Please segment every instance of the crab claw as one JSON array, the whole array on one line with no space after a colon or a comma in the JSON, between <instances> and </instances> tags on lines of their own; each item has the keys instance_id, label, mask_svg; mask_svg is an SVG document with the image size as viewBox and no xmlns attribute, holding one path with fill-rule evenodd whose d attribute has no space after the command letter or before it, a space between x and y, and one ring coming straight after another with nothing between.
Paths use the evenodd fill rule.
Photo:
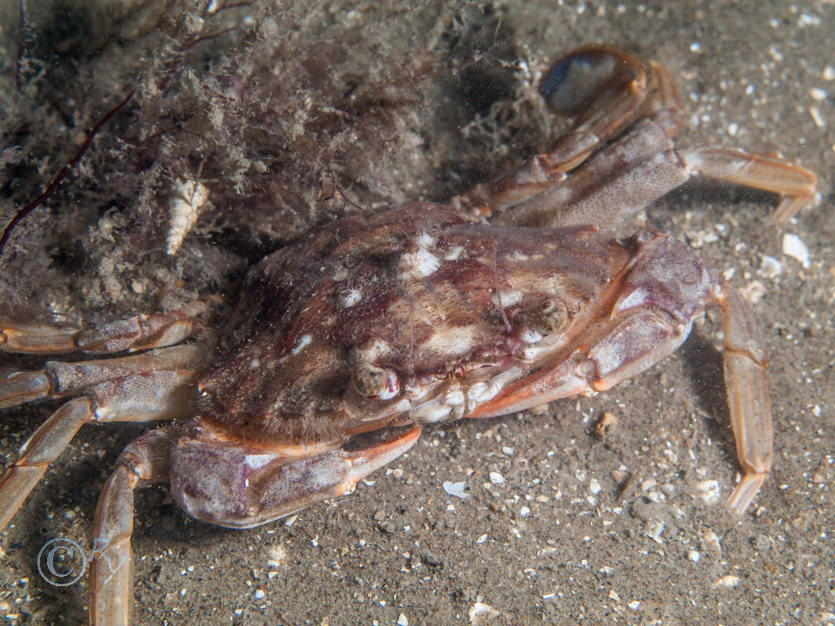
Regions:
<instances>
[{"instance_id":1,"label":"crab claw","mask_svg":"<svg viewBox=\"0 0 835 626\"><path fill-rule=\"evenodd\" d=\"M307 456L292 456L287 449L276 451L255 448L244 442L222 446L212 439L187 438L179 441L172 451L171 485L173 495L190 515L203 521L231 528L250 528L281 518L321 500L351 493L358 481L403 454L412 447L419 437L421 428L414 429L370 448L348 451L339 448L323 451L316 450Z\"/></svg>"}]
</instances>

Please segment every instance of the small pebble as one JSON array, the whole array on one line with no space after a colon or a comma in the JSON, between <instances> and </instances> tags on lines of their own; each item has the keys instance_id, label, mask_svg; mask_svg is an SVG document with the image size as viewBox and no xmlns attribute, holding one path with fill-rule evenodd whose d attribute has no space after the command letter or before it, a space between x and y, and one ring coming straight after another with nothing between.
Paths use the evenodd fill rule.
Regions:
<instances>
[{"instance_id":1,"label":"small pebble","mask_svg":"<svg viewBox=\"0 0 835 626\"><path fill-rule=\"evenodd\" d=\"M695 550L691 550L687 552L687 559L694 563L698 563L701 559L702 557L701 553Z\"/></svg>"},{"instance_id":2,"label":"small pebble","mask_svg":"<svg viewBox=\"0 0 835 626\"><path fill-rule=\"evenodd\" d=\"M717 587L734 588L738 586L740 582L740 577L732 575L727 575L722 577L715 581L712 585L713 587Z\"/></svg>"},{"instance_id":3,"label":"small pebble","mask_svg":"<svg viewBox=\"0 0 835 626\"><path fill-rule=\"evenodd\" d=\"M703 542L705 549L709 550L717 558L721 553L721 544L719 539L715 532L711 530L708 530L702 533L701 540Z\"/></svg>"},{"instance_id":4,"label":"small pebble","mask_svg":"<svg viewBox=\"0 0 835 626\"><path fill-rule=\"evenodd\" d=\"M660 520L652 520L648 522L646 535L658 544L663 544L663 540L661 537L665 529L665 523Z\"/></svg>"},{"instance_id":5,"label":"small pebble","mask_svg":"<svg viewBox=\"0 0 835 626\"><path fill-rule=\"evenodd\" d=\"M828 93L826 90L819 88L811 88L809 91L810 95L814 101L819 102L823 101L828 97Z\"/></svg>"},{"instance_id":6,"label":"small pebble","mask_svg":"<svg viewBox=\"0 0 835 626\"><path fill-rule=\"evenodd\" d=\"M397 622L397 626L408 626L409 623L407 618L405 614L401 613L398 618Z\"/></svg>"},{"instance_id":7,"label":"small pebble","mask_svg":"<svg viewBox=\"0 0 835 626\"><path fill-rule=\"evenodd\" d=\"M494 471L489 472L489 476L491 483L498 485L500 484L504 484L505 480L501 473Z\"/></svg>"}]
</instances>

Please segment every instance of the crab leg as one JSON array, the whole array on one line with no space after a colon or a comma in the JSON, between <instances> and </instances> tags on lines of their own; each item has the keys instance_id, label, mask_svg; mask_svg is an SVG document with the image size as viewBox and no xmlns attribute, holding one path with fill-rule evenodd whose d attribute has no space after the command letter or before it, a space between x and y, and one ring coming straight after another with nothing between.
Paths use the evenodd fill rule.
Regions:
<instances>
[{"instance_id":1,"label":"crab leg","mask_svg":"<svg viewBox=\"0 0 835 626\"><path fill-rule=\"evenodd\" d=\"M86 398L78 398L66 403L55 412L26 442L20 449L18 461L0 475L0 532L6 527L31 491L40 481L47 468L66 447L82 425L93 419L93 412L90 401Z\"/></svg>"},{"instance_id":2,"label":"crab leg","mask_svg":"<svg viewBox=\"0 0 835 626\"><path fill-rule=\"evenodd\" d=\"M0 321L0 351L35 354L60 354L80 351L93 354L143 350L174 345L195 334L200 326L199 320L207 308L202 302L196 302L183 309L172 312L146 315L142 314L93 328L75 328L52 325L5 322Z\"/></svg>"},{"instance_id":3,"label":"crab leg","mask_svg":"<svg viewBox=\"0 0 835 626\"><path fill-rule=\"evenodd\" d=\"M774 215L775 221L786 221L814 196L816 176L808 170L776 157L748 153L723 147L709 146L680 151L675 150L664 129L653 118L638 121L622 138L596 153L578 173L507 210L493 222L498 224L557 227L593 224L599 224L608 229L622 223L656 200L682 185L696 174L780 194L784 197Z\"/></svg>"},{"instance_id":4,"label":"crab leg","mask_svg":"<svg viewBox=\"0 0 835 626\"><path fill-rule=\"evenodd\" d=\"M129 445L118 458L116 468L106 483L100 496L94 520L93 558L89 575L90 603L90 624L96 626L117 626L130 624L132 603L132 565L130 541L133 528L134 508L134 490L141 482L163 482L169 478L169 451L174 433L169 426L150 432Z\"/></svg>"},{"instance_id":5,"label":"crab leg","mask_svg":"<svg viewBox=\"0 0 835 626\"><path fill-rule=\"evenodd\" d=\"M489 214L500 212L540 193L557 184L595 152L640 117L654 115L667 136L675 135L681 124L681 103L673 80L666 68L617 49L599 46L589 46L572 52L552 65L540 82L539 91L550 107L559 115L577 118L573 125L550 152L535 156L518 171L489 184L477 186L469 192L454 199L453 204Z\"/></svg>"},{"instance_id":6,"label":"crab leg","mask_svg":"<svg viewBox=\"0 0 835 626\"><path fill-rule=\"evenodd\" d=\"M493 222L513 225L563 227L585 224L611 224L628 218L697 174L783 195L773 219L780 224L788 220L813 197L817 178L812 172L774 156L754 154L719 146L705 146L675 151L672 139L681 127L683 112L674 81L665 66L610 48L594 46L577 50L555 63L542 79L539 90L556 114L580 117L549 153L536 156L516 172L489 184L479 185L453 200L453 206L496 217Z\"/></svg>"},{"instance_id":7,"label":"crab leg","mask_svg":"<svg viewBox=\"0 0 835 626\"><path fill-rule=\"evenodd\" d=\"M777 157L758 154L750 154L743 151L716 146L703 146L678 152L689 169L713 178L779 194L784 197L773 216L774 222L785 223L814 196L816 184L816 176L810 171Z\"/></svg>"},{"instance_id":8,"label":"crab leg","mask_svg":"<svg viewBox=\"0 0 835 626\"><path fill-rule=\"evenodd\" d=\"M181 439L172 451L172 495L189 514L197 519L229 528L250 528L278 519L323 500L351 493L358 481L407 452L419 438L421 428L417 427L382 443L358 450L331 449L298 458L288 456L282 446L253 448L243 441L233 442L227 439Z\"/></svg>"},{"instance_id":9,"label":"crab leg","mask_svg":"<svg viewBox=\"0 0 835 626\"><path fill-rule=\"evenodd\" d=\"M729 498L729 506L741 515L750 504L770 471L772 460L772 443L773 433L770 401L766 376L766 361L764 349L758 326L750 308L742 296L734 288L723 286L719 299L723 314L724 340L724 366L731 421L735 439L738 459L744 471L743 477Z\"/></svg>"},{"instance_id":10,"label":"crab leg","mask_svg":"<svg viewBox=\"0 0 835 626\"><path fill-rule=\"evenodd\" d=\"M43 372L28 372L12 375L11 382L0 384L0 406L14 404L14 400L27 400L85 393L86 397L71 400L58 409L22 446L17 462L0 474L0 530L4 529L53 461L60 455L83 424L91 422L146 421L165 419L182 414L188 405L185 393L187 383L195 376L202 352L198 347L186 345L111 361L72 363L49 363ZM30 393L20 393L20 378L37 383L30 385Z\"/></svg>"},{"instance_id":11,"label":"crab leg","mask_svg":"<svg viewBox=\"0 0 835 626\"><path fill-rule=\"evenodd\" d=\"M94 523L94 556L90 572L90 624L94 626L129 625L132 599L132 583L130 539L133 527L134 490L144 482L160 482L171 478L173 494L191 515L212 523L235 528L248 528L274 520L325 499L351 493L358 481L409 450L419 437L421 429L415 428L386 442L356 451L332 450L308 457L289 460L278 455L254 473L244 448L189 439L169 426L151 432L131 444L122 454L100 497ZM248 474L241 490L227 488L240 486L229 481L238 473L240 463L247 464ZM234 516L217 517L219 511L235 511ZM263 462L267 450L252 451Z\"/></svg>"}]
</instances>

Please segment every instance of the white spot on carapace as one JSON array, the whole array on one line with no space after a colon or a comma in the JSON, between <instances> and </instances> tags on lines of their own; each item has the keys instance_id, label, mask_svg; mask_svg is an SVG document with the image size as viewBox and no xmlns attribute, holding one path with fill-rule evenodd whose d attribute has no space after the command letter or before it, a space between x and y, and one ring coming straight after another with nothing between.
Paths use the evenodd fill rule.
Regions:
<instances>
[{"instance_id":1,"label":"white spot on carapace","mask_svg":"<svg viewBox=\"0 0 835 626\"><path fill-rule=\"evenodd\" d=\"M184 239L195 223L208 199L209 193L208 189L198 181L186 180L180 182L175 186L173 203L170 210L171 215L169 227L166 239L166 250L168 255L174 255L179 249Z\"/></svg>"},{"instance_id":2,"label":"white spot on carapace","mask_svg":"<svg viewBox=\"0 0 835 626\"><path fill-rule=\"evenodd\" d=\"M246 464L253 470L257 470L265 466L278 457L274 454L247 454L245 457Z\"/></svg>"},{"instance_id":3,"label":"white spot on carapace","mask_svg":"<svg viewBox=\"0 0 835 626\"><path fill-rule=\"evenodd\" d=\"M354 358L358 361L363 361L371 363L378 361L382 357L390 353L390 346L384 341L378 338L360 347L354 348Z\"/></svg>"},{"instance_id":4,"label":"white spot on carapace","mask_svg":"<svg viewBox=\"0 0 835 626\"><path fill-rule=\"evenodd\" d=\"M307 334L302 336L296 345L292 348L291 353L295 355L297 354L308 345L311 343L312 339L310 335Z\"/></svg>"},{"instance_id":5,"label":"white spot on carapace","mask_svg":"<svg viewBox=\"0 0 835 626\"><path fill-rule=\"evenodd\" d=\"M424 232L420 234L417 238L418 245L422 248L428 248L434 245L435 239L429 234Z\"/></svg>"},{"instance_id":6,"label":"white spot on carapace","mask_svg":"<svg viewBox=\"0 0 835 626\"><path fill-rule=\"evenodd\" d=\"M473 348L477 334L477 328L474 326L442 326L436 329L431 337L420 345L421 350L445 355L454 356L463 355L469 352Z\"/></svg>"},{"instance_id":7,"label":"white spot on carapace","mask_svg":"<svg viewBox=\"0 0 835 626\"><path fill-rule=\"evenodd\" d=\"M512 253L508 255L508 259L512 261L525 261L530 260L531 257L529 255L517 250L512 252Z\"/></svg>"},{"instance_id":8,"label":"white spot on carapace","mask_svg":"<svg viewBox=\"0 0 835 626\"><path fill-rule=\"evenodd\" d=\"M353 288L345 292L340 295L340 303L343 308L349 308L360 302L361 298L361 292L357 289Z\"/></svg>"},{"instance_id":9,"label":"white spot on carapace","mask_svg":"<svg viewBox=\"0 0 835 626\"><path fill-rule=\"evenodd\" d=\"M401 256L398 275L401 280L419 278L423 278L430 275L436 271L440 265L440 260L426 248L419 248L415 251L406 253Z\"/></svg>"},{"instance_id":10,"label":"white spot on carapace","mask_svg":"<svg viewBox=\"0 0 835 626\"><path fill-rule=\"evenodd\" d=\"M496 300L498 305L502 308L506 308L519 303L522 299L523 295L520 291L514 290L507 291L501 290L496 292Z\"/></svg>"},{"instance_id":11,"label":"white spot on carapace","mask_svg":"<svg viewBox=\"0 0 835 626\"><path fill-rule=\"evenodd\" d=\"M447 260L456 260L461 257L462 253L464 252L464 248L460 246L455 246L446 253L444 257Z\"/></svg>"}]
</instances>

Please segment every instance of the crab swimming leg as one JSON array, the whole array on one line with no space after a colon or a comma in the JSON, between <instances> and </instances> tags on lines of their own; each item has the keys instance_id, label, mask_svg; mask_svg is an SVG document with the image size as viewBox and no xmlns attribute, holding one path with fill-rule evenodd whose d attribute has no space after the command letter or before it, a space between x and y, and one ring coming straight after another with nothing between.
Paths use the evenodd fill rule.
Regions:
<instances>
[{"instance_id":1,"label":"crab swimming leg","mask_svg":"<svg viewBox=\"0 0 835 626\"><path fill-rule=\"evenodd\" d=\"M55 325L15 322L0 320L0 352L35 354L65 354L75 352L99 354L127 351L133 352L174 345L195 334L201 326L201 319L207 310L203 302L194 302L184 308L166 313L144 314L90 328L79 328Z\"/></svg>"},{"instance_id":2,"label":"crab swimming leg","mask_svg":"<svg viewBox=\"0 0 835 626\"><path fill-rule=\"evenodd\" d=\"M21 448L17 462L0 474L0 531L5 528L31 491L41 479L49 465L60 455L83 424L92 422L143 421L160 420L182 415L190 406L187 396L188 384L202 367L205 356L202 348L195 344L162 349L128 357L74 363L49 362L42 371L15 373L0 383L0 407L13 406L33 400L79 395L62 406L34 432Z\"/></svg>"},{"instance_id":3,"label":"crab swimming leg","mask_svg":"<svg viewBox=\"0 0 835 626\"><path fill-rule=\"evenodd\" d=\"M733 288L723 284L718 300L722 310L724 335L723 350L724 368L731 422L735 439L738 459L744 471L743 477L730 496L728 504L738 514L744 513L761 487L771 468L773 433L771 407L766 374L767 363L763 344L758 326L751 310L744 298Z\"/></svg>"}]
</instances>

